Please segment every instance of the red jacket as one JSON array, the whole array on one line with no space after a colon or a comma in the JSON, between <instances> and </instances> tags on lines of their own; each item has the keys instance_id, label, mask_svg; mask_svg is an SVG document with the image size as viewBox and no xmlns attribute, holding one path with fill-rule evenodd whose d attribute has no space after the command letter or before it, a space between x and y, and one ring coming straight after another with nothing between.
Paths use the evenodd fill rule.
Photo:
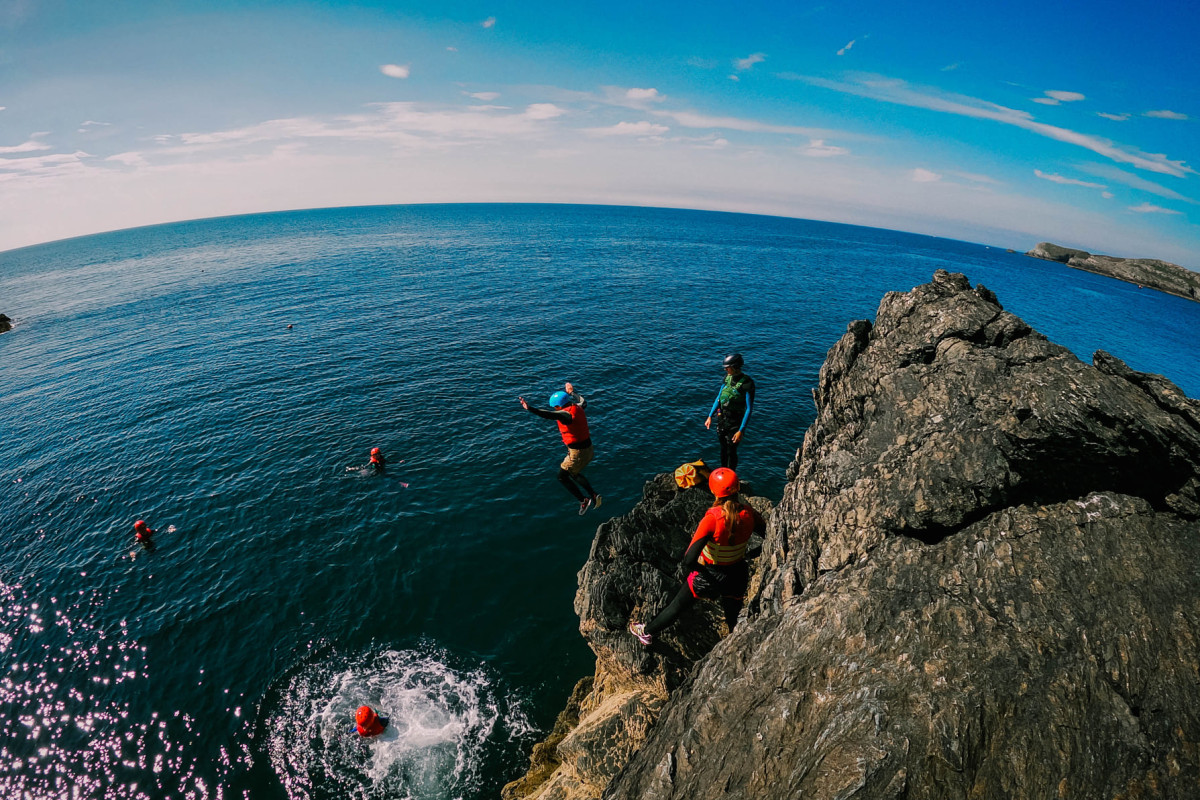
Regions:
<instances>
[{"instance_id":1,"label":"red jacket","mask_svg":"<svg viewBox=\"0 0 1200 800\"><path fill-rule=\"evenodd\" d=\"M572 420L569 424L556 420L559 429L564 443L569 446L589 440L590 435L584 410L579 405L569 405L564 409L560 409L571 415Z\"/></svg>"}]
</instances>

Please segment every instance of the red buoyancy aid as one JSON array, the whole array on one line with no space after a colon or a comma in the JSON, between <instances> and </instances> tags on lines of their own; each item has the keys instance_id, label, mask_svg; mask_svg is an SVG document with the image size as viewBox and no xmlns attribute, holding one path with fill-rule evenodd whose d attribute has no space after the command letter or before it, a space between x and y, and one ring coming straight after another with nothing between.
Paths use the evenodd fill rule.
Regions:
<instances>
[{"instance_id":1,"label":"red buoyancy aid","mask_svg":"<svg viewBox=\"0 0 1200 800\"><path fill-rule=\"evenodd\" d=\"M723 565L735 563L743 559L746 548L755 526L755 512L744 506L738 509L732 531L727 528L722 507L716 506L707 511L692 539L693 543L711 534L712 540L702 550L699 557L700 564Z\"/></svg>"},{"instance_id":2,"label":"red buoyancy aid","mask_svg":"<svg viewBox=\"0 0 1200 800\"><path fill-rule=\"evenodd\" d=\"M360 736L367 737L372 737L383 733L385 728L377 714L372 714L366 722L356 722L356 729Z\"/></svg>"},{"instance_id":3,"label":"red buoyancy aid","mask_svg":"<svg viewBox=\"0 0 1200 800\"><path fill-rule=\"evenodd\" d=\"M556 420L559 429L564 443L569 446L589 440L590 435L584 410L579 405L569 405L564 410L573 417L571 423L566 423Z\"/></svg>"}]
</instances>

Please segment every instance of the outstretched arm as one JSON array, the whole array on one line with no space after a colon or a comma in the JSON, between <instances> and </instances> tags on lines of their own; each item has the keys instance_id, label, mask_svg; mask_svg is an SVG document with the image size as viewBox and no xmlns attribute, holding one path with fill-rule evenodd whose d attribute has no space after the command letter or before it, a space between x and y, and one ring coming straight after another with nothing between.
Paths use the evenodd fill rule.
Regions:
<instances>
[{"instance_id":1,"label":"outstretched arm","mask_svg":"<svg viewBox=\"0 0 1200 800\"><path fill-rule=\"evenodd\" d=\"M519 401L523 408L533 414L542 418L569 423L573 420L568 412L562 411L544 410L533 407L522 397L518 397Z\"/></svg>"}]
</instances>

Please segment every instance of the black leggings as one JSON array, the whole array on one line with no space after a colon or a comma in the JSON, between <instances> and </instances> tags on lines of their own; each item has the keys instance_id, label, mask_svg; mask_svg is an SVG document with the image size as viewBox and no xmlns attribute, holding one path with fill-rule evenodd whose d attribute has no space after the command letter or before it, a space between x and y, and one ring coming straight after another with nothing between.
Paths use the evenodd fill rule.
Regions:
<instances>
[{"instance_id":1,"label":"black leggings","mask_svg":"<svg viewBox=\"0 0 1200 800\"><path fill-rule=\"evenodd\" d=\"M681 612L689 607L696 601L689 586L685 583L668 606L649 623L645 627L645 633L652 635L672 624ZM743 598L719 597L726 623L731 632L735 626L743 604Z\"/></svg>"},{"instance_id":2,"label":"black leggings","mask_svg":"<svg viewBox=\"0 0 1200 800\"><path fill-rule=\"evenodd\" d=\"M718 430L718 436L720 443L720 458L721 466L736 470L738 462L737 452L738 444L732 441L732 437L737 431L724 431Z\"/></svg>"},{"instance_id":3,"label":"black leggings","mask_svg":"<svg viewBox=\"0 0 1200 800\"><path fill-rule=\"evenodd\" d=\"M594 501L596 493L584 475L578 474L573 476L565 469L560 468L558 475L558 479L571 494L578 500L582 502L586 498L576 484L582 487Z\"/></svg>"}]
</instances>

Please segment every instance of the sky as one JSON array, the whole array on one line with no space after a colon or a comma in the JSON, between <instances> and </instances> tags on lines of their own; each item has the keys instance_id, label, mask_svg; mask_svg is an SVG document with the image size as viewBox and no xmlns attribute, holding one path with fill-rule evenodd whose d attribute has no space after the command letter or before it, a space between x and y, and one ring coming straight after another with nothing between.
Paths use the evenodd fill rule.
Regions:
<instances>
[{"instance_id":1,"label":"sky","mask_svg":"<svg viewBox=\"0 0 1200 800\"><path fill-rule=\"evenodd\" d=\"M602 2L323 2L231 0L0 0L0 250L104 231L179 220L288 209L428 202L564 202L676 207L770 214L890 228L1028 251L1041 240L1118 256L1161 258L1200 271L1200 59L1194 55L1200 4L1176 0L1145 4L1107 0L962 2Z\"/></svg>"}]
</instances>

